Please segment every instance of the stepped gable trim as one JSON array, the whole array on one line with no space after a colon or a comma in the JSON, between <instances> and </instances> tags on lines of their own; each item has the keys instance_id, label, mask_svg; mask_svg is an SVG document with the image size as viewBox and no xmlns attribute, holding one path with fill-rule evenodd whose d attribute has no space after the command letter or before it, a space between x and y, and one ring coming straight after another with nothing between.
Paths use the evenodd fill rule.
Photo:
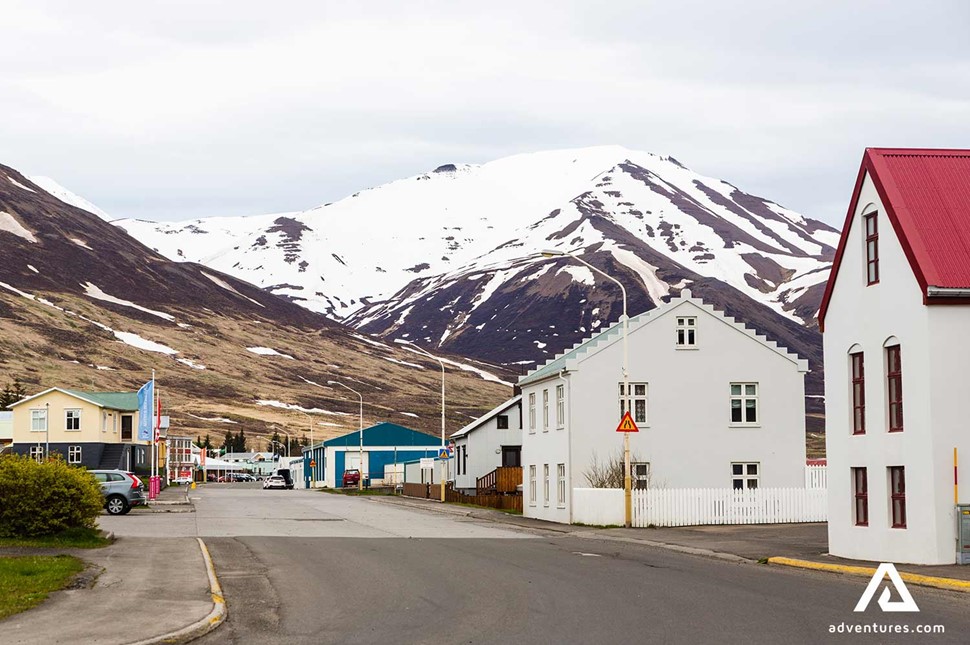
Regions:
<instances>
[{"instance_id":1,"label":"stepped gable trim","mask_svg":"<svg viewBox=\"0 0 970 645\"><path fill-rule=\"evenodd\" d=\"M684 289L678 296L650 311L630 318L629 334L683 305L689 303L754 340L784 358L795 364L800 372L809 372L808 361L780 346L774 341L721 312L698 298L693 297L689 289ZM537 368L519 380L518 385L522 386L552 378L558 374L561 369L571 370L593 353L600 351L613 344L622 341L622 322L617 322L602 332L589 338Z\"/></svg>"},{"instance_id":2,"label":"stepped gable trim","mask_svg":"<svg viewBox=\"0 0 970 645\"><path fill-rule=\"evenodd\" d=\"M476 419L451 435L452 439L466 436L479 427L504 411L510 409L521 401L521 394L516 396L504 402L482 416Z\"/></svg>"}]
</instances>

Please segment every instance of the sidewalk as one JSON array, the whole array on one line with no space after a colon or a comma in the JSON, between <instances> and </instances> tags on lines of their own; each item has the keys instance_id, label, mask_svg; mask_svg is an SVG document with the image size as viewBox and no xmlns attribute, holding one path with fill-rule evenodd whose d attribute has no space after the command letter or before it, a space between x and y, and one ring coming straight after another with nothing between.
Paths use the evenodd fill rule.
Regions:
<instances>
[{"instance_id":1,"label":"sidewalk","mask_svg":"<svg viewBox=\"0 0 970 645\"><path fill-rule=\"evenodd\" d=\"M756 562L770 560L769 564L813 568L799 563L821 564L820 569L859 575L867 575L852 568L863 568L870 574L881 563L840 558L828 554L827 527L825 523L739 525L638 529L597 529L551 523L489 509L479 509L414 498L375 498L384 501L417 507L432 511L460 514L469 517L515 525L524 528L564 533L579 537L619 540L731 560ZM970 565L917 565L901 564L897 567L901 574L914 574L909 577L914 583L947 588L962 586L917 579L923 577L970 582Z\"/></svg>"}]
</instances>

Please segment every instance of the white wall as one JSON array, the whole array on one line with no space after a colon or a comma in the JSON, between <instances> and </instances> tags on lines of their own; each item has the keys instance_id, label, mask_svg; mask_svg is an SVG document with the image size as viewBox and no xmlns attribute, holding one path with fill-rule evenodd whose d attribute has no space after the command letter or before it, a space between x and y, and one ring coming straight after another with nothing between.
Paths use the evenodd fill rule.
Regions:
<instances>
[{"instance_id":1,"label":"white wall","mask_svg":"<svg viewBox=\"0 0 970 645\"><path fill-rule=\"evenodd\" d=\"M574 506L573 523L597 526L623 525L625 520L624 515L624 489L609 489L577 488L572 491L572 498Z\"/></svg>"},{"instance_id":2,"label":"white wall","mask_svg":"<svg viewBox=\"0 0 970 645\"><path fill-rule=\"evenodd\" d=\"M930 309L923 305L922 292L869 177L865 178L825 319L823 339L826 370L826 436L829 496L829 550L836 556L879 561L919 563L954 562L952 498L952 446L950 430L959 426L959 412L940 399L967 397L958 384L966 382L962 372L949 365L949 358L966 360L965 332L968 321L965 306L948 312L948 307L937 307L932 311L939 334L945 334L935 351L930 342ZM898 339L901 353L904 432L888 433L888 408L884 343L891 337ZM853 436L851 422L851 386L849 350L855 345L862 347L865 369L866 435ZM866 286L863 212L878 209L880 283ZM907 529L891 529L890 490L887 467L906 467ZM851 467L868 468L869 526L855 526ZM930 414L931 397L943 406ZM930 357L945 368L934 371Z\"/></svg>"},{"instance_id":3,"label":"white wall","mask_svg":"<svg viewBox=\"0 0 970 645\"><path fill-rule=\"evenodd\" d=\"M502 464L501 446L521 446L522 442L519 408L518 404L513 404L469 433L455 438L456 450L455 461L461 458L460 447L467 447L467 472L455 475L456 489L475 489L478 478L494 470ZM508 415L509 429L498 430L497 421L498 415Z\"/></svg>"},{"instance_id":4,"label":"white wall","mask_svg":"<svg viewBox=\"0 0 970 645\"><path fill-rule=\"evenodd\" d=\"M759 462L761 487L803 487L805 461L804 376L796 362L782 356L709 311L695 300L675 300L673 306L645 325L630 324L630 382L648 382L648 420L630 440L633 459L651 463L653 487L686 488L731 488L731 462ZM621 456L623 436L615 431L619 418L618 384L622 381L622 341L594 348L586 359L573 362L567 375L567 427L542 431L542 390L548 389L554 418L555 386L562 381L555 378L523 386L525 515L569 523L569 509L544 508L542 496L541 468L545 464L567 463L568 489L589 487L584 475L595 455L602 463L612 454ZM730 384L734 382L758 382L760 422L755 427L733 426L730 421ZM678 349L675 344L676 316L697 316L697 349ZM536 507L530 507L528 486L529 466L538 465L540 487ZM532 434L528 428L528 394L536 393L538 430Z\"/></svg>"}]
</instances>

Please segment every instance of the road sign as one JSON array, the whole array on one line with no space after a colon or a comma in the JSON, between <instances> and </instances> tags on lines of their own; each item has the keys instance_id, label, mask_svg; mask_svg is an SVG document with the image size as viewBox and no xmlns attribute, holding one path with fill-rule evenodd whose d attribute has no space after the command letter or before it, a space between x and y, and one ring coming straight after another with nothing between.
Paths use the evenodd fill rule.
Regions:
<instances>
[{"instance_id":1,"label":"road sign","mask_svg":"<svg viewBox=\"0 0 970 645\"><path fill-rule=\"evenodd\" d=\"M443 460L445 459L449 459L451 455L449 451L445 448L442 448L439 453L438 458Z\"/></svg>"},{"instance_id":2,"label":"road sign","mask_svg":"<svg viewBox=\"0 0 970 645\"><path fill-rule=\"evenodd\" d=\"M627 411L622 418L615 432L640 432L634 421L629 411Z\"/></svg>"},{"instance_id":3,"label":"road sign","mask_svg":"<svg viewBox=\"0 0 970 645\"><path fill-rule=\"evenodd\" d=\"M434 458L420 458L420 469L434 469Z\"/></svg>"},{"instance_id":4,"label":"road sign","mask_svg":"<svg viewBox=\"0 0 970 645\"><path fill-rule=\"evenodd\" d=\"M315 468L316 467L316 463L315 460L311 460L310 462L310 466L311 468Z\"/></svg>"}]
</instances>

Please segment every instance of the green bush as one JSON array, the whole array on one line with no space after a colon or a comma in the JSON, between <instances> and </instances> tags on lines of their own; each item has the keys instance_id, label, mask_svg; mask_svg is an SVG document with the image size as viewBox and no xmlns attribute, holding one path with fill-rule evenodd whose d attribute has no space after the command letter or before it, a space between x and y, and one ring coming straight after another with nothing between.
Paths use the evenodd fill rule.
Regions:
<instances>
[{"instance_id":1,"label":"green bush","mask_svg":"<svg viewBox=\"0 0 970 645\"><path fill-rule=\"evenodd\" d=\"M0 457L0 537L22 537L51 535L75 527L93 528L104 503L101 487L92 474L83 469L70 466L55 457L40 464L27 456L8 455Z\"/></svg>"}]
</instances>

